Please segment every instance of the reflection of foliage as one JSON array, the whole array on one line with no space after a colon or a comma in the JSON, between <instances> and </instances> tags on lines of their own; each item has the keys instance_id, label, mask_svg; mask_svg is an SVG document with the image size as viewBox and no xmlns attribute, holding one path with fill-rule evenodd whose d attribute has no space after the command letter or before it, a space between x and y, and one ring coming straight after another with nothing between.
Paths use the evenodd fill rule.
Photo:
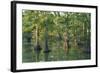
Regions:
<instances>
[{"instance_id":1,"label":"reflection of foliage","mask_svg":"<svg viewBox=\"0 0 100 73\"><path fill-rule=\"evenodd\" d=\"M91 17L90 13L85 13L67 12L60 12L40 11L27 10L23 10L22 23L23 28L22 26L23 36L23 62L27 62L36 61L35 54L34 50L33 50L36 44L36 27L38 26L39 35L38 40L40 47L41 45L42 51L40 52L39 61L44 61L43 59L44 54L43 50L44 52L45 42L44 44L45 36L45 32L46 28L45 27L49 28L48 29L47 34L48 32L48 46L51 51L48 58L50 61L59 60L72 60L77 59L75 60L84 59L89 59L90 57L90 32L91 34L90 27L90 17ZM68 49L68 54L66 54L65 50L63 49ZM29 57L24 56L27 54ZM67 47L64 48L63 45ZM63 34L66 33L66 35ZM81 55L80 53L81 50ZM64 55L64 59L63 57ZM31 54L28 54L29 53ZM65 58L66 57L68 58Z\"/></svg>"}]
</instances>

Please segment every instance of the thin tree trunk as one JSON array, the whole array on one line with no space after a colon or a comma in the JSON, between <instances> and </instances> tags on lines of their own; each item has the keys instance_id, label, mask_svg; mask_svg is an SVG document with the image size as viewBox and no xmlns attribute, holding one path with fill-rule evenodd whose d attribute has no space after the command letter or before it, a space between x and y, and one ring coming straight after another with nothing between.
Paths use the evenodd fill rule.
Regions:
<instances>
[{"instance_id":1,"label":"thin tree trunk","mask_svg":"<svg viewBox=\"0 0 100 73\"><path fill-rule=\"evenodd\" d=\"M44 52L45 54L44 55L45 59L44 57L45 61L48 61L49 52L48 43L48 30L47 23L45 23L45 47Z\"/></svg>"},{"instance_id":2,"label":"thin tree trunk","mask_svg":"<svg viewBox=\"0 0 100 73\"><path fill-rule=\"evenodd\" d=\"M64 39L64 49L65 53L68 53L68 41L67 43L68 37L66 32L65 31L63 35Z\"/></svg>"},{"instance_id":3,"label":"thin tree trunk","mask_svg":"<svg viewBox=\"0 0 100 73\"><path fill-rule=\"evenodd\" d=\"M39 44L39 29L37 24L36 26L36 45L35 49L36 55L36 61L39 61L39 56L41 49L40 45Z\"/></svg>"}]
</instances>

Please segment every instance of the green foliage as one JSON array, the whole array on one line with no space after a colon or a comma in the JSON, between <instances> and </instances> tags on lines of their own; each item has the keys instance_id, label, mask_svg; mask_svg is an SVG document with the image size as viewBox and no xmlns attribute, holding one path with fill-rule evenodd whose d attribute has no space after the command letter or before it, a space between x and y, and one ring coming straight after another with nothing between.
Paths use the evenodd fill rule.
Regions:
<instances>
[{"instance_id":1,"label":"green foliage","mask_svg":"<svg viewBox=\"0 0 100 73\"><path fill-rule=\"evenodd\" d=\"M44 58L45 43L45 31L47 31L48 35L48 46L51 51L49 54L48 59L50 61L54 61L71 60L77 60L86 59L90 59L90 48L91 50L90 43L91 28L90 24L91 20L90 22L91 17L90 13L86 13L72 12L65 12L47 11L39 11L27 10L23 10L22 13L22 24L23 40L23 52L22 56L23 58L23 62L36 62L36 55L37 57L35 50L34 52L34 48L36 45L36 27L38 27L39 35L38 39L39 44L42 49L40 53L39 54L39 60L37 61L45 61ZM67 55L65 51L64 50L64 46L63 48L64 42L64 33L67 33L68 40L69 52ZM47 30L46 28L47 26Z\"/></svg>"}]
</instances>

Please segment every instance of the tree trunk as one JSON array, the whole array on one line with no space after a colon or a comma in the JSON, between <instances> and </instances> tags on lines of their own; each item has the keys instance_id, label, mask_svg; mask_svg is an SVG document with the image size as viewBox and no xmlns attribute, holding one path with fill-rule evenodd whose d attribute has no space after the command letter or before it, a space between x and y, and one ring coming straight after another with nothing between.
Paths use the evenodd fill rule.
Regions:
<instances>
[{"instance_id":1,"label":"tree trunk","mask_svg":"<svg viewBox=\"0 0 100 73\"><path fill-rule=\"evenodd\" d=\"M64 44L64 49L65 53L68 53L68 44L67 40L68 42L68 37L66 32L65 31L63 35L64 39L64 42L63 46Z\"/></svg>"}]
</instances>

